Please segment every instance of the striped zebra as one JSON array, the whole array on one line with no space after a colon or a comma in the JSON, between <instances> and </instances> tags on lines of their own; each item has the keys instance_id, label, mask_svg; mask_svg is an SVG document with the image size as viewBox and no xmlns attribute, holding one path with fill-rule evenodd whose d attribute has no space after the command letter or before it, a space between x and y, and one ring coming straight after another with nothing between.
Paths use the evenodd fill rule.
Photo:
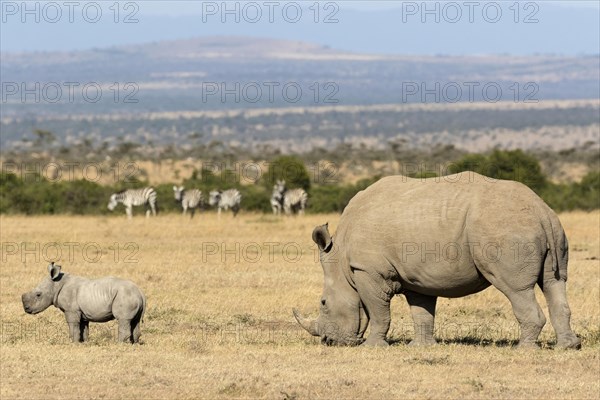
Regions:
<instances>
[{"instance_id":1,"label":"striped zebra","mask_svg":"<svg viewBox=\"0 0 600 400\"><path fill-rule=\"evenodd\" d=\"M305 190L300 188L294 189L287 189L283 180L278 180L274 186L271 201L274 214L280 215L282 208L286 215L297 214L303 215L306 207L308 196Z\"/></svg>"},{"instance_id":2,"label":"striped zebra","mask_svg":"<svg viewBox=\"0 0 600 400\"><path fill-rule=\"evenodd\" d=\"M187 213L188 208L191 212L191 218L193 218L195 211L197 207L202 207L204 201L203 196L201 191L197 189L193 189L187 190L182 186L173 186L175 200L181 204L183 211L183 216Z\"/></svg>"},{"instance_id":3,"label":"striped zebra","mask_svg":"<svg viewBox=\"0 0 600 400\"><path fill-rule=\"evenodd\" d=\"M218 214L220 218L221 213L221 209L225 209L227 211L230 207L233 212L234 218L239 211L242 197L237 189L229 189L224 191L218 190L214 190L209 193L209 206L218 206Z\"/></svg>"},{"instance_id":4,"label":"striped zebra","mask_svg":"<svg viewBox=\"0 0 600 400\"><path fill-rule=\"evenodd\" d=\"M305 210L308 197L307 192L303 189L299 188L297 189L285 190L284 195L283 208L286 215L295 214L303 215Z\"/></svg>"},{"instance_id":5,"label":"striped zebra","mask_svg":"<svg viewBox=\"0 0 600 400\"><path fill-rule=\"evenodd\" d=\"M157 213L157 195L155 189L150 187L139 189L128 189L111 195L108 205L108 209L112 211L116 207L118 203L122 203L126 208L126 213L129 219L132 217L132 207L137 206L146 205L147 207L146 215L148 218L150 211L154 217Z\"/></svg>"},{"instance_id":6,"label":"striped zebra","mask_svg":"<svg viewBox=\"0 0 600 400\"><path fill-rule=\"evenodd\" d=\"M285 181L281 180L277 180L273 188L272 196L271 197L270 202L274 215L280 215L282 211L283 207L284 194L285 190Z\"/></svg>"}]
</instances>

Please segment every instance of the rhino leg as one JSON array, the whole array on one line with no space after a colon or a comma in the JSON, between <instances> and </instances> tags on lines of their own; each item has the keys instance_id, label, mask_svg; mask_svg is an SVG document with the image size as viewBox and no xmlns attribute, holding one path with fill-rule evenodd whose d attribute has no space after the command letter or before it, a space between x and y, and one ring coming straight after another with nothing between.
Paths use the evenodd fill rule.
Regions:
<instances>
[{"instance_id":1,"label":"rhino leg","mask_svg":"<svg viewBox=\"0 0 600 400\"><path fill-rule=\"evenodd\" d=\"M517 244L522 247L526 244L537 244L537 237L524 235L520 237L497 237L481 236L481 243L504 243L506 247L499 247L496 254L474 251L474 260L478 270L483 276L487 280L507 297L512 306L513 312L520 326L520 332L519 347L523 348L530 347L537 347L536 341L546 321L545 317L536 299L534 289L539 278L546 249L541 246L533 246L531 251L525 254L516 253L509 244Z\"/></svg>"},{"instance_id":2,"label":"rhino leg","mask_svg":"<svg viewBox=\"0 0 600 400\"><path fill-rule=\"evenodd\" d=\"M143 313L143 309L132 319L131 323L132 329L132 342L135 343L139 343L139 341L141 334L141 322Z\"/></svg>"},{"instance_id":3,"label":"rhino leg","mask_svg":"<svg viewBox=\"0 0 600 400\"><path fill-rule=\"evenodd\" d=\"M139 343L139 341L141 334L141 330L140 326L141 324L140 320L136 321L133 322L135 322L135 326L133 328L133 343Z\"/></svg>"},{"instance_id":4,"label":"rhino leg","mask_svg":"<svg viewBox=\"0 0 600 400\"><path fill-rule=\"evenodd\" d=\"M360 270L355 270L354 275L354 279L358 293L363 304L370 321L371 330L369 335L363 345L368 346L390 346L386 340L386 336L390 326L390 298L367 272Z\"/></svg>"},{"instance_id":5,"label":"rhino leg","mask_svg":"<svg viewBox=\"0 0 600 400\"><path fill-rule=\"evenodd\" d=\"M82 341L81 324L81 314L77 312L65 312L65 316L69 329L69 335L73 343L78 343Z\"/></svg>"},{"instance_id":6,"label":"rhino leg","mask_svg":"<svg viewBox=\"0 0 600 400\"><path fill-rule=\"evenodd\" d=\"M119 320L118 321L118 341L120 342L131 343L133 342L132 337L132 320L128 319L121 319Z\"/></svg>"},{"instance_id":7,"label":"rhino leg","mask_svg":"<svg viewBox=\"0 0 600 400\"><path fill-rule=\"evenodd\" d=\"M82 343L88 341L89 333L89 321L85 320L82 320L80 324L80 331Z\"/></svg>"},{"instance_id":8,"label":"rhino leg","mask_svg":"<svg viewBox=\"0 0 600 400\"><path fill-rule=\"evenodd\" d=\"M519 343L519 347L537 347L536 341L542 329L546 322L546 319L536 299L533 288L520 291L516 291L509 293L505 293L509 299L512 305L514 313L519 323L521 332Z\"/></svg>"},{"instance_id":9,"label":"rhino leg","mask_svg":"<svg viewBox=\"0 0 600 400\"><path fill-rule=\"evenodd\" d=\"M404 293L409 305L414 325L415 335L414 339L410 342L409 346L428 345L432 345L436 344L433 334L434 330L434 320L437 297L420 294L415 292L408 291Z\"/></svg>"},{"instance_id":10,"label":"rhino leg","mask_svg":"<svg viewBox=\"0 0 600 400\"><path fill-rule=\"evenodd\" d=\"M533 284L527 286L519 290L510 287L500 280L496 280L486 277L497 288L508 298L511 303L514 314L520 326L521 333L518 347L525 348L537 347L536 341L542 329L546 322L546 319L536 299Z\"/></svg>"},{"instance_id":11,"label":"rhino leg","mask_svg":"<svg viewBox=\"0 0 600 400\"><path fill-rule=\"evenodd\" d=\"M571 313L566 296L566 282L563 280L557 280L555 281L548 281L544 282L542 289L548 305L551 322L554 328L556 335L558 347L570 349L579 349L581 346L581 341L570 328L570 317Z\"/></svg>"}]
</instances>

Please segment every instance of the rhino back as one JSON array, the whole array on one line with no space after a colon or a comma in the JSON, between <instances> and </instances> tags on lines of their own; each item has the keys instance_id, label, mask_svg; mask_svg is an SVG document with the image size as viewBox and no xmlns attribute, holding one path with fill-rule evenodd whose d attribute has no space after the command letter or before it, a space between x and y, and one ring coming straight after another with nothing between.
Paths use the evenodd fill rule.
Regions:
<instances>
[{"instance_id":1,"label":"rhino back","mask_svg":"<svg viewBox=\"0 0 600 400\"><path fill-rule=\"evenodd\" d=\"M513 240L536 240L544 233L539 221L539 213L545 206L542 200L523 184L510 181L492 181L478 174L468 172L435 179L413 179L401 176L395 176L384 178L358 194L349 204L342 216L336 235L337 243L341 245L351 267L376 270L383 275L394 270L399 274L404 287L426 293L450 297L461 296L481 290L490 285L477 270L478 257L477 252L490 243L498 243L503 246Z\"/></svg>"}]
</instances>

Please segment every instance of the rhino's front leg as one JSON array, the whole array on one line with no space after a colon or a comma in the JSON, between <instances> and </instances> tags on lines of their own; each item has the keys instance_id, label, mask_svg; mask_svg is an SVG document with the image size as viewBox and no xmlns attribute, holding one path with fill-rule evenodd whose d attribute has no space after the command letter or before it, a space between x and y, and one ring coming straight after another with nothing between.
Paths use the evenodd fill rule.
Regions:
<instances>
[{"instance_id":1,"label":"rhino's front leg","mask_svg":"<svg viewBox=\"0 0 600 400\"><path fill-rule=\"evenodd\" d=\"M414 324L415 336L409 345L413 346L420 345L430 345L437 344L433 336L434 328L434 320L437 297L425 295L410 291L406 291L405 294L408 304L409 303L410 309Z\"/></svg>"},{"instance_id":2,"label":"rhino's front leg","mask_svg":"<svg viewBox=\"0 0 600 400\"><path fill-rule=\"evenodd\" d=\"M360 270L354 270L354 278L357 290L368 315L370 320L371 330L367 340L362 344L368 346L380 346L384 347L389 345L386 340L386 336L390 326L390 302L391 298L383 291L378 283L367 272Z\"/></svg>"},{"instance_id":3,"label":"rhino's front leg","mask_svg":"<svg viewBox=\"0 0 600 400\"><path fill-rule=\"evenodd\" d=\"M81 342L82 337L81 330L81 314L78 312L65 312L65 316L69 329L69 335L73 343L77 343Z\"/></svg>"}]
</instances>

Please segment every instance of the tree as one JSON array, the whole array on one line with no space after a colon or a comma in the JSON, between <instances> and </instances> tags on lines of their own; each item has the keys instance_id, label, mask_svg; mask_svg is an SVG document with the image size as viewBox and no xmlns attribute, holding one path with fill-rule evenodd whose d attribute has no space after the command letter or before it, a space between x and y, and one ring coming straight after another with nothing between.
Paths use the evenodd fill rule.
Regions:
<instances>
[{"instance_id":1,"label":"tree","mask_svg":"<svg viewBox=\"0 0 600 400\"><path fill-rule=\"evenodd\" d=\"M307 191L310 189L311 183L310 176L303 162L299 158L292 156L280 156L269 165L269 169L263 179L264 186L269 189L272 187L277 180L285 180L287 188L302 188Z\"/></svg>"}]
</instances>

